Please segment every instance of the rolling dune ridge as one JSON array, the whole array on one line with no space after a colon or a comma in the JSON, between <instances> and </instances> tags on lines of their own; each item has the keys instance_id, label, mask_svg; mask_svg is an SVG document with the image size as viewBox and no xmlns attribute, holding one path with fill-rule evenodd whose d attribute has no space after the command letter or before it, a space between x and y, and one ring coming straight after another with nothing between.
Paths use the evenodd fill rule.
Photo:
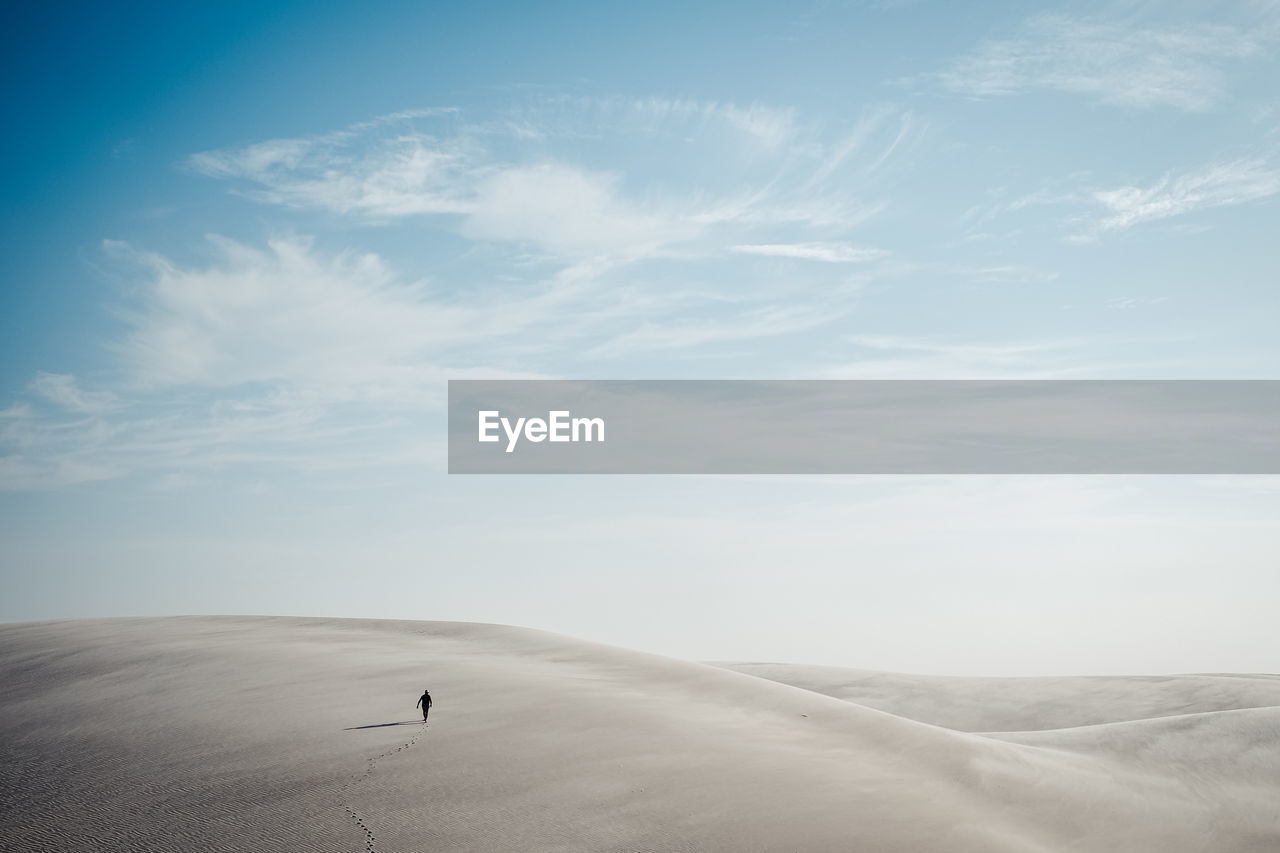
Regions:
<instances>
[{"instance_id":1,"label":"rolling dune ridge","mask_svg":"<svg viewBox=\"0 0 1280 853\"><path fill-rule=\"evenodd\" d=\"M32 623L0 626L3 847L23 851L671 851L1214 851L1280 850L1280 679L1266 676L1184 676L1161 678L955 679L776 664L700 665L529 630L484 624L254 617L183 617ZM429 725L423 726L412 704L425 685L436 698Z\"/></svg>"}]
</instances>

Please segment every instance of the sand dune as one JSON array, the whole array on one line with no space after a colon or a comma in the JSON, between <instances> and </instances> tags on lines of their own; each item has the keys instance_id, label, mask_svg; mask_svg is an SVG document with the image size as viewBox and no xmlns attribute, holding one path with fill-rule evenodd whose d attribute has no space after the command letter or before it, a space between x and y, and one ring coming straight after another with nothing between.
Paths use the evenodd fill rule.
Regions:
<instances>
[{"instance_id":1,"label":"sand dune","mask_svg":"<svg viewBox=\"0 0 1280 853\"><path fill-rule=\"evenodd\" d=\"M642 654L524 629L460 623L264 618L195 617L151 620L97 620L0 626L3 850L38 851L710 851L1276 851L1280 844L1280 718L1272 679L996 679L985 685L863 673L863 696L835 685L852 671L735 665L739 671ZM414 720L413 701L427 684L438 701L428 727Z\"/></svg>"},{"instance_id":2,"label":"sand dune","mask_svg":"<svg viewBox=\"0 0 1280 853\"><path fill-rule=\"evenodd\" d=\"M832 667L769 663L722 663L725 668L813 691L922 722L966 732L1034 731L1227 710L1280 706L1280 677L1272 675L1214 675L984 678L909 675Z\"/></svg>"}]
</instances>

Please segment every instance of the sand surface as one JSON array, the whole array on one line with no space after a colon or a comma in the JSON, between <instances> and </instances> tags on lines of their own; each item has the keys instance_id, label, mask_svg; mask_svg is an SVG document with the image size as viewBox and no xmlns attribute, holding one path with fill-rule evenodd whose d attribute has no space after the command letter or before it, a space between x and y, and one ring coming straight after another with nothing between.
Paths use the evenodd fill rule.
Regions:
<instances>
[{"instance_id":1,"label":"sand surface","mask_svg":"<svg viewBox=\"0 0 1280 853\"><path fill-rule=\"evenodd\" d=\"M0 626L0 849L19 851L463 851L1029 851L1272 853L1280 849L1280 679L1270 676L1201 675L1158 678L956 679L774 664L700 665L523 629L463 623L189 616L171 619L70 621ZM423 726L412 705L425 685L436 699L429 726Z\"/></svg>"},{"instance_id":2,"label":"sand surface","mask_svg":"<svg viewBox=\"0 0 1280 853\"><path fill-rule=\"evenodd\" d=\"M722 663L718 666L813 691L915 720L966 732L1039 731L1201 713L1280 706L1280 675L1216 674L1149 676L974 678L899 674L830 667L768 663Z\"/></svg>"}]
</instances>

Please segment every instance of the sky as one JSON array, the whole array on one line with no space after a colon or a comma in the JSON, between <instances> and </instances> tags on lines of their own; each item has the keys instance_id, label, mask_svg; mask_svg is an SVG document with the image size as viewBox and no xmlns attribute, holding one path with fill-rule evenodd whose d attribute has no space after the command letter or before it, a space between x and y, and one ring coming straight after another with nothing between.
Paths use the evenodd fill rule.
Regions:
<instances>
[{"instance_id":1,"label":"sky","mask_svg":"<svg viewBox=\"0 0 1280 853\"><path fill-rule=\"evenodd\" d=\"M0 177L0 620L228 612L458 620L523 625L690 659L795 661L924 673L1005 675L1279 670L1280 479L1260 477L464 477L445 473L445 381L470 378L700 379L1275 379L1280 375L1276 235L1280 230L1280 3L864 3L226 3L22 8L2 37L5 172Z\"/></svg>"}]
</instances>

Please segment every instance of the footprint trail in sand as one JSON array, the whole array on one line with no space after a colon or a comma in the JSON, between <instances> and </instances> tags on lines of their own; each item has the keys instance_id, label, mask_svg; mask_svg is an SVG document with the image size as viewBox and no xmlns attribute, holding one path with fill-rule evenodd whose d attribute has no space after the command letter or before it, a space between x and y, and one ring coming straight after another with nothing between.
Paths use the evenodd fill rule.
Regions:
<instances>
[{"instance_id":1,"label":"footprint trail in sand","mask_svg":"<svg viewBox=\"0 0 1280 853\"><path fill-rule=\"evenodd\" d=\"M344 799L343 809L365 837L365 846L367 853L377 853L376 836L364 817L359 814L350 802L352 789L371 777L380 761L406 751L416 744L420 738L424 736L428 724L424 721L419 726L419 731L408 741L395 748L366 759L365 767L362 773L352 779L343 787Z\"/></svg>"}]
</instances>

